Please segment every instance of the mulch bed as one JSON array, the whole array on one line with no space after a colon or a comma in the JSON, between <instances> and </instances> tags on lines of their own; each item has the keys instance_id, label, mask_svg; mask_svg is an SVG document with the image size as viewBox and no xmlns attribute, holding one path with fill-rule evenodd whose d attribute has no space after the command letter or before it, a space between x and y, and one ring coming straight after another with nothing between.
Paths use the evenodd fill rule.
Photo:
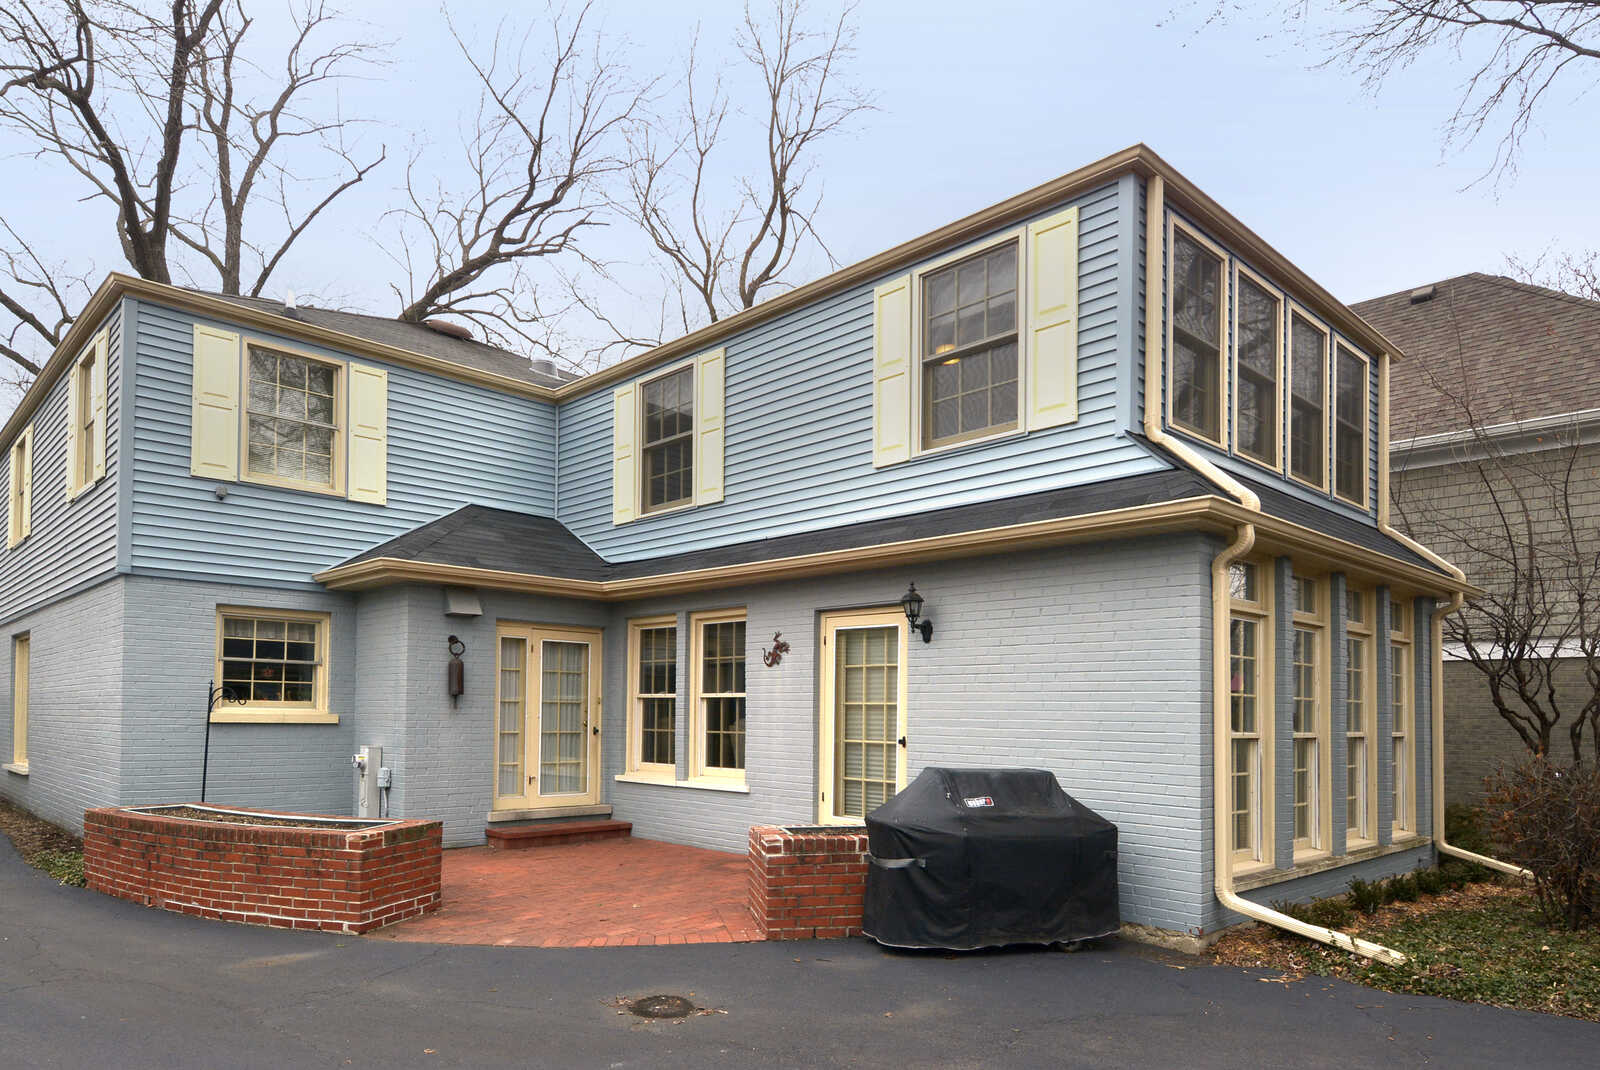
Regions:
<instances>
[{"instance_id":1,"label":"mulch bed","mask_svg":"<svg viewBox=\"0 0 1600 1070\"><path fill-rule=\"evenodd\" d=\"M171 806L141 811L155 816L218 823L275 827L288 827L342 831L358 831L388 823L380 821L375 821L365 825L350 821L334 821L322 820L312 817L284 817L264 815L229 813L186 806Z\"/></svg>"},{"instance_id":2,"label":"mulch bed","mask_svg":"<svg viewBox=\"0 0 1600 1070\"><path fill-rule=\"evenodd\" d=\"M23 860L31 865L39 855L49 852L82 852L82 843L80 838L5 801L0 799L0 832L8 836Z\"/></svg>"}]
</instances>

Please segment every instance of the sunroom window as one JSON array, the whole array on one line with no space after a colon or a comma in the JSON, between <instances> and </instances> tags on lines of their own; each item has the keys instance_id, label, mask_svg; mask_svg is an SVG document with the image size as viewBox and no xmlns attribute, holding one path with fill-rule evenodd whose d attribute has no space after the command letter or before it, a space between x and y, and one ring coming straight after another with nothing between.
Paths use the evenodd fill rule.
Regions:
<instances>
[{"instance_id":1,"label":"sunroom window","mask_svg":"<svg viewBox=\"0 0 1600 1070\"><path fill-rule=\"evenodd\" d=\"M1279 368L1281 321L1279 300L1271 293L1240 271L1238 280L1237 303L1237 413L1236 448L1239 453L1273 468L1279 466Z\"/></svg>"},{"instance_id":2,"label":"sunroom window","mask_svg":"<svg viewBox=\"0 0 1600 1070\"><path fill-rule=\"evenodd\" d=\"M646 512L688 503L694 499L693 469L694 369L690 366L642 384L644 416L643 441L644 480L643 507Z\"/></svg>"},{"instance_id":3,"label":"sunroom window","mask_svg":"<svg viewBox=\"0 0 1600 1070\"><path fill-rule=\"evenodd\" d=\"M1221 441L1222 353L1223 331L1222 308L1222 259L1184 232L1177 229L1173 240L1171 293L1172 347L1172 382L1171 413L1174 424L1213 441Z\"/></svg>"},{"instance_id":4,"label":"sunroom window","mask_svg":"<svg viewBox=\"0 0 1600 1070\"><path fill-rule=\"evenodd\" d=\"M922 277L923 418L925 446L934 447L1016 428L1018 406L1017 243L1013 241Z\"/></svg>"},{"instance_id":5,"label":"sunroom window","mask_svg":"<svg viewBox=\"0 0 1600 1070\"><path fill-rule=\"evenodd\" d=\"M249 476L325 488L335 486L335 456L339 433L336 415L337 369L331 364L251 345L249 352L248 438L247 463Z\"/></svg>"},{"instance_id":6,"label":"sunroom window","mask_svg":"<svg viewBox=\"0 0 1600 1070\"><path fill-rule=\"evenodd\" d=\"M1336 436L1335 440L1336 478L1335 490L1339 497L1358 504L1365 504L1367 484L1366 430L1367 426L1367 362L1342 344L1338 348L1336 384Z\"/></svg>"},{"instance_id":7,"label":"sunroom window","mask_svg":"<svg viewBox=\"0 0 1600 1070\"><path fill-rule=\"evenodd\" d=\"M1290 445L1289 468L1291 476L1321 488L1325 487L1324 432L1326 387L1327 334L1296 313L1291 320L1290 395L1289 429Z\"/></svg>"}]
</instances>

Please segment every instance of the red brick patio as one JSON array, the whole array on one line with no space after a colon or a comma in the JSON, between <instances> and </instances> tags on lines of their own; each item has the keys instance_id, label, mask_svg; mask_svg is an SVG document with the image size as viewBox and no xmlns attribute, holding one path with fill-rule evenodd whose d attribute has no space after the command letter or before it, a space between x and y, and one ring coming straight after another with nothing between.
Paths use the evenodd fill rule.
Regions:
<instances>
[{"instance_id":1,"label":"red brick patio","mask_svg":"<svg viewBox=\"0 0 1600 1070\"><path fill-rule=\"evenodd\" d=\"M402 941L548 947L649 945L754 941L761 939L748 908L748 862L746 856L640 839L624 838L510 851L473 847L443 852L443 906L433 914L388 927L374 936Z\"/></svg>"}]
</instances>

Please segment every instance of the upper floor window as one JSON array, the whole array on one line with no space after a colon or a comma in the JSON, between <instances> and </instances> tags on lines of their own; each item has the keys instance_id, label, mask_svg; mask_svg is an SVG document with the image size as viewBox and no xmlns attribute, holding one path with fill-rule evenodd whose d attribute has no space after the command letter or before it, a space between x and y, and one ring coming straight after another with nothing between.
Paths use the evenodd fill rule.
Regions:
<instances>
[{"instance_id":1,"label":"upper floor window","mask_svg":"<svg viewBox=\"0 0 1600 1070\"><path fill-rule=\"evenodd\" d=\"M1221 442L1224 294L1222 254L1189 233L1175 226L1173 233L1169 302L1171 327L1172 380L1170 386L1171 419L1175 425L1215 442Z\"/></svg>"},{"instance_id":2,"label":"upper floor window","mask_svg":"<svg viewBox=\"0 0 1600 1070\"><path fill-rule=\"evenodd\" d=\"M10 457L9 484L8 547L14 547L20 543L31 533L32 477L34 445L34 431L31 424L20 434L12 445Z\"/></svg>"},{"instance_id":3,"label":"upper floor window","mask_svg":"<svg viewBox=\"0 0 1600 1070\"><path fill-rule=\"evenodd\" d=\"M1278 415L1280 406L1279 373L1281 358L1281 307L1278 297L1241 268L1237 277L1235 328L1237 337L1236 352L1237 371L1235 445L1240 454L1274 469L1279 467L1280 436Z\"/></svg>"},{"instance_id":4,"label":"upper floor window","mask_svg":"<svg viewBox=\"0 0 1600 1070\"><path fill-rule=\"evenodd\" d=\"M248 357L247 448L247 476L329 489L336 486L336 452L340 437L336 398L339 377L336 365L252 345Z\"/></svg>"},{"instance_id":5,"label":"upper floor window","mask_svg":"<svg viewBox=\"0 0 1600 1070\"><path fill-rule=\"evenodd\" d=\"M102 330L74 362L67 387L66 452L66 485L68 499L75 498L93 486L106 473L106 379L109 350L107 333Z\"/></svg>"},{"instance_id":6,"label":"upper floor window","mask_svg":"<svg viewBox=\"0 0 1600 1070\"><path fill-rule=\"evenodd\" d=\"M924 447L945 445L1016 428L1018 410L1018 242L1009 242L923 276L921 281Z\"/></svg>"},{"instance_id":7,"label":"upper floor window","mask_svg":"<svg viewBox=\"0 0 1600 1070\"><path fill-rule=\"evenodd\" d=\"M646 512L687 503L693 500L693 477L694 369L692 365L642 384L644 488L643 505Z\"/></svg>"},{"instance_id":8,"label":"upper floor window","mask_svg":"<svg viewBox=\"0 0 1600 1070\"><path fill-rule=\"evenodd\" d=\"M1291 318L1290 395L1289 418L1289 469L1291 476L1319 488L1326 487L1326 466L1324 450L1326 393L1326 369L1328 342L1326 333L1296 312Z\"/></svg>"},{"instance_id":9,"label":"upper floor window","mask_svg":"<svg viewBox=\"0 0 1600 1070\"><path fill-rule=\"evenodd\" d=\"M77 432L80 442L91 443L96 442L96 427L100 414L95 403L94 386L96 371L95 351L91 349L79 367L79 373L72 385L76 395ZM95 457L93 449L79 449L74 459L77 469L75 476L76 485L83 486L95 481Z\"/></svg>"},{"instance_id":10,"label":"upper floor window","mask_svg":"<svg viewBox=\"0 0 1600 1070\"><path fill-rule=\"evenodd\" d=\"M1341 498L1365 508L1367 495L1367 466L1368 365L1366 359L1342 344L1337 347L1335 426L1335 492Z\"/></svg>"}]
</instances>

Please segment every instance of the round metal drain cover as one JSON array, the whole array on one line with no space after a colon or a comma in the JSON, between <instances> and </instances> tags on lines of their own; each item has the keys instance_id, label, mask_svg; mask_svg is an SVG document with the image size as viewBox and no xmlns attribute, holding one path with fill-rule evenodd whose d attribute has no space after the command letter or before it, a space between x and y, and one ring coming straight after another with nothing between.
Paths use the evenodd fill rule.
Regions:
<instances>
[{"instance_id":1,"label":"round metal drain cover","mask_svg":"<svg viewBox=\"0 0 1600 1070\"><path fill-rule=\"evenodd\" d=\"M671 1019L686 1018L696 1012L696 1007L690 1000L682 996L667 994L658 994L642 997L629 1003L626 1008L636 1016L654 1019Z\"/></svg>"}]
</instances>

